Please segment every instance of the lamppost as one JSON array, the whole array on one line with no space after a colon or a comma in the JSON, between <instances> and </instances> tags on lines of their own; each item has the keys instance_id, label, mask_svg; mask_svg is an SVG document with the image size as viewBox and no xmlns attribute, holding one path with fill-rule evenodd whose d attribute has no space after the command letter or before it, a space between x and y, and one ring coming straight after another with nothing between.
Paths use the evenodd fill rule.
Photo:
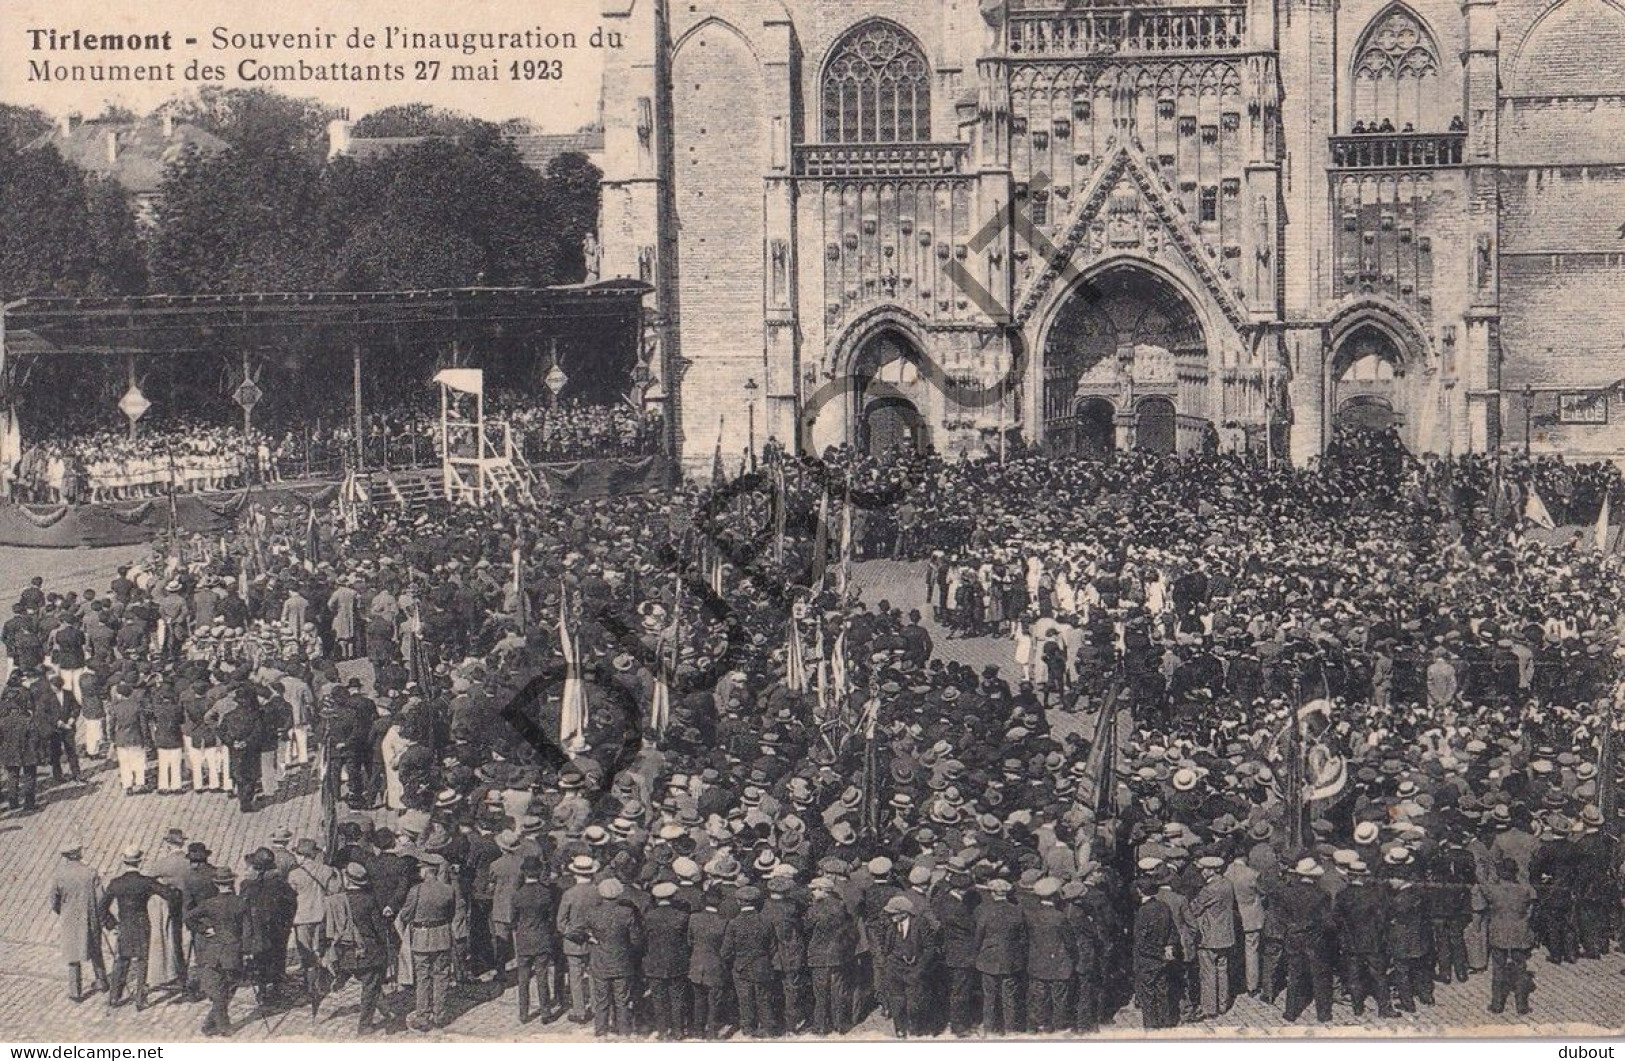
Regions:
<instances>
[{"instance_id":1,"label":"lamppost","mask_svg":"<svg viewBox=\"0 0 1625 1061\"><path fill-rule=\"evenodd\" d=\"M1525 420L1525 452L1526 458L1530 456L1532 449L1532 409L1534 394L1531 383L1526 382L1524 390Z\"/></svg>"},{"instance_id":2,"label":"lamppost","mask_svg":"<svg viewBox=\"0 0 1625 1061\"><path fill-rule=\"evenodd\" d=\"M747 398L749 465L752 472L756 471L757 457L754 432L755 416L755 401L759 386L754 377L749 377L744 385Z\"/></svg>"}]
</instances>

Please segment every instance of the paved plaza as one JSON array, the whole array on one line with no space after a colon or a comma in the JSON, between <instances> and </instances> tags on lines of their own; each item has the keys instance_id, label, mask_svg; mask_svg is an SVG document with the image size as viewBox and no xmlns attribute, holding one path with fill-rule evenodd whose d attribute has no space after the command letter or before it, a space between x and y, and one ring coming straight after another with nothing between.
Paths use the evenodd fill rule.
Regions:
<instances>
[{"instance_id":1,"label":"paved plaza","mask_svg":"<svg viewBox=\"0 0 1625 1061\"><path fill-rule=\"evenodd\" d=\"M132 842L153 851L166 829L178 826L214 851L216 865L240 866L243 855L283 825L299 836L317 836L321 809L308 778L294 775L275 800L248 816L223 794L123 797L110 765L95 763L82 785L49 786L35 815L0 814L0 1037L21 1041L195 1041L205 1004L162 1001L139 1015L128 1006L109 1011L101 994L76 1006L66 1001L65 970L57 955L57 925L48 908L48 892L61 840L72 835L83 840L86 862L101 869L105 880L115 872L119 850ZM1537 981L1533 1018L1487 1014L1489 976L1437 988L1438 1006L1376 1026L1363 1024L1341 1003L1328 1033L1430 1036L1480 1027L1485 1035L1605 1033L1625 1025L1625 956L1560 967L1532 960ZM563 1020L519 1026L512 997L494 1003L491 985L470 985L456 993L450 1027L428 1034L405 1029L409 993L390 999L391 1027L385 1034L415 1040L591 1039L590 1029ZM352 984L328 1000L317 1022L303 1006L258 1013L251 991L239 990L231 1012L239 1040L296 1041L350 1037L359 991ZM126 549L63 553L0 550L1 594L13 595L28 580L18 570L46 574L50 589L105 585L117 565L140 551ZM900 608L923 607L922 565L878 561L860 565L856 576L867 600L887 599ZM1183 1038L1219 1035L1265 1036L1285 1025L1278 1008L1243 997L1220 1022L1181 1026L1165 1035ZM1005 638L945 638L943 628L929 624L940 654L978 667L993 663L1009 669L1013 644ZM1139 1037L1138 1015L1131 1007L1102 1029L1104 1037ZM890 1037L890 1026L877 1013L849 1035L852 1039ZM1092 737L1093 718L1052 713L1052 722L1061 733L1075 727ZM1306 1014L1295 1029L1309 1035L1321 1030Z\"/></svg>"}]
</instances>

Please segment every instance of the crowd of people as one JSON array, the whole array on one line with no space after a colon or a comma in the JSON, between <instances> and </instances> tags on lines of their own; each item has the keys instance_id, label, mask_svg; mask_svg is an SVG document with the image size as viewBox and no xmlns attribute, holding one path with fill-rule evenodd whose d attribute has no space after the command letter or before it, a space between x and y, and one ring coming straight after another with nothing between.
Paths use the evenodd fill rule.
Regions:
<instances>
[{"instance_id":1,"label":"crowd of people","mask_svg":"<svg viewBox=\"0 0 1625 1061\"><path fill-rule=\"evenodd\" d=\"M1490 1011L1530 1012L1534 952L1555 963L1596 962L1621 929L1615 759L1608 756L1624 620L1615 555L1524 533L1528 473L1477 458L1416 463L1381 440L1344 439L1315 469L1270 468L1231 454L875 463L836 451L824 463L775 458L757 484L520 504L499 512L375 513L352 531L332 525L312 556L303 526L273 524L232 542L134 565L105 593L24 593L2 634L15 668L0 699L0 753L15 808L27 806L40 765L110 739L127 792L147 787L155 751L159 790L233 788L245 812L276 796L277 773L312 755L340 822L333 838L273 836L234 870L176 831L160 861L132 848L106 885L71 844L56 888L75 998L98 967L100 925L119 925L112 1003L154 984L210 998L204 1032L229 1033L234 989L320 1007L339 981L360 980L359 1033L402 1016L419 1029L447 1023L454 989L515 1006L521 1019L590 1021L600 1036L719 1037L841 1033L880 1013L897 1036L1079 1032L1130 1019L1154 1028L1221 1019L1241 992L1324 1023L1339 1005L1384 1016L1434 1003L1434 984L1490 974ZM920 559L921 608L855 594L847 556ZM1011 665L970 668L933 640L924 607L958 633L1009 638Z\"/></svg>"},{"instance_id":2,"label":"crowd of people","mask_svg":"<svg viewBox=\"0 0 1625 1061\"><path fill-rule=\"evenodd\" d=\"M356 431L349 419L303 426L296 430L256 429L245 433L240 427L209 425L182 419L143 423L137 430L90 427L45 438L27 447L16 464L2 476L14 499L38 505L135 501L179 494L230 490L253 484L338 476L356 463ZM663 421L658 412L641 413L625 405L607 406L568 402L547 408L501 395L488 411L488 417L509 422L518 456L532 462L659 454L664 448ZM368 415L363 428L365 467L385 470L435 466L440 461L441 429L438 412L393 408Z\"/></svg>"}]
</instances>

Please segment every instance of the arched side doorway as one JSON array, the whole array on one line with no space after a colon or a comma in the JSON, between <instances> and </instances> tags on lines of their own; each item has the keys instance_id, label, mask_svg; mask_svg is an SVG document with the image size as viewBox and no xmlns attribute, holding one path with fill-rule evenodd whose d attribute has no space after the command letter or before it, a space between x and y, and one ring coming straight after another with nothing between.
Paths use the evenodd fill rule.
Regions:
<instances>
[{"instance_id":1,"label":"arched side doorway","mask_svg":"<svg viewBox=\"0 0 1625 1061\"><path fill-rule=\"evenodd\" d=\"M1415 448L1417 426L1408 414L1414 406L1407 353L1388 329L1368 321L1356 325L1344 333L1335 350L1329 367L1328 404L1338 430L1378 431L1397 430L1406 444Z\"/></svg>"},{"instance_id":2,"label":"arched side doorway","mask_svg":"<svg viewBox=\"0 0 1625 1061\"><path fill-rule=\"evenodd\" d=\"M1077 451L1085 455L1103 455L1116 450L1116 408L1110 401L1098 397L1084 399L1078 403L1074 418L1077 446Z\"/></svg>"},{"instance_id":3,"label":"arched side doorway","mask_svg":"<svg viewBox=\"0 0 1625 1061\"><path fill-rule=\"evenodd\" d=\"M921 452L930 447L931 438L927 415L930 385L922 379L919 371L920 351L911 339L896 328L883 328L865 341L851 362L852 392L852 444L856 449L881 458Z\"/></svg>"},{"instance_id":4,"label":"arched side doorway","mask_svg":"<svg viewBox=\"0 0 1625 1061\"><path fill-rule=\"evenodd\" d=\"M1175 284L1152 270L1125 261L1085 278L1064 294L1043 335L1039 385L1040 437L1050 451L1069 453L1087 452L1101 443L1101 416L1151 395L1174 395L1163 399L1171 447L1177 443L1178 397L1190 381L1207 377L1208 344L1195 307ZM1187 414L1204 416L1204 409L1188 409ZM1152 411L1160 425L1163 406Z\"/></svg>"},{"instance_id":5,"label":"arched side doorway","mask_svg":"<svg viewBox=\"0 0 1625 1061\"><path fill-rule=\"evenodd\" d=\"M1135 428L1135 448L1160 455L1172 454L1177 449L1177 417L1174 403L1166 397L1154 396L1141 400L1136 407Z\"/></svg>"}]
</instances>

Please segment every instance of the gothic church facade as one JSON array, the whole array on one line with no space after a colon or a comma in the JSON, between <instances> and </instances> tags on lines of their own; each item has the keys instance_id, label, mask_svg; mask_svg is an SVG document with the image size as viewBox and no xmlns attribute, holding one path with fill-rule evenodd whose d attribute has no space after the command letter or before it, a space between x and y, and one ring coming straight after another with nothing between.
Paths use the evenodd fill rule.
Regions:
<instances>
[{"instance_id":1,"label":"gothic church facade","mask_svg":"<svg viewBox=\"0 0 1625 1061\"><path fill-rule=\"evenodd\" d=\"M686 465L707 469L719 444L730 464L769 438L815 452L842 442L880 453L915 446L974 456L1023 440L1053 450L1241 448L1307 462L1342 424L1393 425L1413 452L1456 453L1511 447L1589 456L1624 454L1625 317L1625 13L1618 0L1250 0L1175 4L936 0L605 0L604 19L627 43L607 56L601 274L649 281L649 400L665 402Z\"/></svg>"}]
</instances>

